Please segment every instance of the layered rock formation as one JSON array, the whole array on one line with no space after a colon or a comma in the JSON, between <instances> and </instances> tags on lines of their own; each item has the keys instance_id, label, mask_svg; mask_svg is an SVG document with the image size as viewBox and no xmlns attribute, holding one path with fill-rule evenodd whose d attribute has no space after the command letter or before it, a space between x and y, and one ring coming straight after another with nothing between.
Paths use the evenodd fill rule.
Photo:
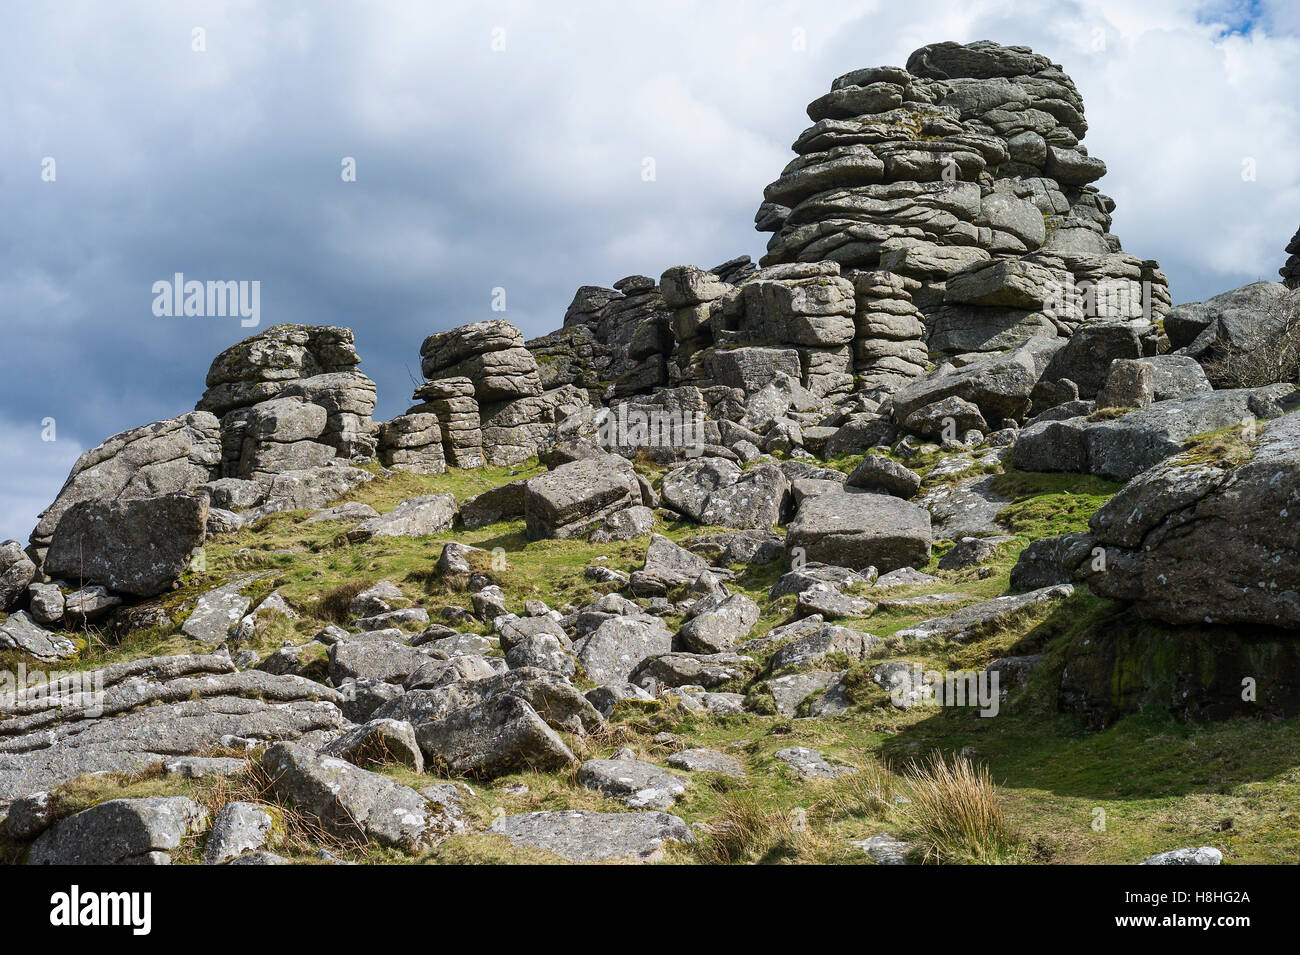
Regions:
<instances>
[{"instance_id":1,"label":"layered rock formation","mask_svg":"<svg viewBox=\"0 0 1300 955\"><path fill-rule=\"evenodd\" d=\"M280 325L244 340L216 356L207 375L207 389L195 408L218 415L221 421L221 477L247 478L320 465L336 456L347 458L367 457L375 452L375 429L371 419L377 398L375 384L355 367L360 364L351 329L331 326Z\"/></svg>"},{"instance_id":2,"label":"layered rock formation","mask_svg":"<svg viewBox=\"0 0 1300 955\"><path fill-rule=\"evenodd\" d=\"M1057 65L1025 48L983 43L939 43L914 52L904 68L882 67L855 71L835 80L829 93L810 104L808 114L813 123L793 144L798 156L767 189L755 225L774 234L762 264L835 261L845 268L883 269L921 282L912 296L925 316L930 351L953 354L1013 347L1034 336L1066 335L1083 320L1159 320L1170 304L1166 282L1155 263L1124 254L1109 229L1114 203L1091 185L1105 174L1105 165L1080 143L1087 129L1082 102L1072 81Z\"/></svg>"},{"instance_id":3,"label":"layered rock formation","mask_svg":"<svg viewBox=\"0 0 1300 955\"><path fill-rule=\"evenodd\" d=\"M422 420L436 419L444 461L457 468L472 468L487 464L512 465L535 455L540 445L564 415L588 404L587 393L571 381L548 378L553 387L544 389L537 359L524 345L523 333L507 321L495 320L463 326L428 336L421 347L422 371L428 380L413 392L417 403L402 417L421 416ZM433 424L422 429L431 437L425 445L407 445L412 451L422 447L430 460L438 455L432 449ZM395 446L395 430L412 426L408 423L392 426L385 428L385 441Z\"/></svg>"},{"instance_id":4,"label":"layered rock formation","mask_svg":"<svg viewBox=\"0 0 1300 955\"><path fill-rule=\"evenodd\" d=\"M846 74L807 109L813 123L793 143L798 156L767 189L755 226L774 233L758 269L743 256L709 270L675 265L656 284L645 276L630 276L609 287L583 286L566 312L563 330L530 342L549 385L572 384L609 403L665 388L698 387L713 418L740 418L736 410L778 371L815 396L836 403L855 393L879 402L947 358L961 368L981 353L1003 353L1036 340L1064 344L1081 326L1130 326L1144 342L1111 357L1137 358L1153 353L1154 325L1171 306L1166 280L1155 262L1127 255L1109 229L1114 203L1094 186L1106 169L1081 143L1087 128L1079 92L1059 66L1027 49L984 43L937 43L913 53L906 67L877 67Z\"/></svg>"},{"instance_id":5,"label":"layered rock formation","mask_svg":"<svg viewBox=\"0 0 1300 955\"><path fill-rule=\"evenodd\" d=\"M320 506L372 477L350 463L369 460L376 449L377 428L370 418L376 403L376 385L356 368L359 361L350 328L280 325L238 343L215 357L207 376L207 389L192 412L120 433L83 454L31 535L28 553L44 575L64 586L99 586L126 596L149 596L166 590L188 565L190 556L212 529L234 529L247 517L295 507ZM62 613L41 622L59 623Z\"/></svg>"},{"instance_id":6,"label":"layered rock formation","mask_svg":"<svg viewBox=\"0 0 1300 955\"><path fill-rule=\"evenodd\" d=\"M81 833L103 829L99 814L156 815L152 803L40 821L45 791L75 776L191 760L176 772L249 771L244 757L194 755L259 749L279 797L336 834L362 835L395 851L420 852L459 826L446 789L413 790L362 767L377 761L482 778L546 771L636 808L667 809L690 783L647 761L671 746L670 765L692 772L788 772L800 780L853 773L800 746L762 757L679 747L663 732L637 752L582 760L609 740L620 702L699 717L742 712L816 718L876 705L910 708L923 696L905 654L913 641L978 644L966 657L986 660L1057 611L1093 613L1076 584L1129 606L1121 629L1091 628L1070 647L1057 683L1064 709L1111 712L1153 701L1183 715L1240 713L1221 704L1245 661L1267 660L1269 715L1297 713L1300 543L1289 530L1300 470L1293 382L1227 388L1201 366L1244 344L1287 288L1266 282L1172 311L1156 264L1125 255L1109 229L1111 202L1092 185L1105 169L1084 150L1082 101L1059 67L1021 47L927 46L901 67L854 71L813 104L794 161L769 188L757 224L775 234L760 267L742 256L706 270L687 264L578 291L559 331L528 341L509 321L486 321L432 334L421 345L423 381L405 414L374 424L375 395L346 328L277 326L229 348L214 361L198 411L113 437L82 457L32 537L31 557L10 541L0 546L0 650L45 663L76 657L91 622L118 638L144 629L203 648L202 655L113 662L52 701L33 691L0 696L0 804L14 802L5 830L44 862L77 857ZM649 857L681 821L658 814L528 814L493 823L510 842L553 847L570 858ZM449 479L394 505L388 492L335 503L387 468L424 474L527 462L527 473L461 501ZM1007 596L990 594L999 555L1114 491L1087 475L1130 482L1080 532L1024 546ZM580 554L591 544L579 589L499 564L505 547ZM212 859L244 858L264 842L229 835L262 811L232 803L207 838ZM397 537L413 560L437 539L425 568L385 581L358 580L389 558ZM183 576L205 539L246 527L251 541L211 549L217 568ZM120 861L167 854L167 834L144 843L94 848L94 858ZM987 667L1018 686L1052 654L1000 657ZM336 504L273 522L276 543L258 539L260 516ZM1184 654L1167 628L1196 626L1201 650ZM1178 659L1174 680L1148 679L1148 668ZM553 611L541 583L575 597ZM999 471L1079 473L1078 481Z\"/></svg>"}]
</instances>

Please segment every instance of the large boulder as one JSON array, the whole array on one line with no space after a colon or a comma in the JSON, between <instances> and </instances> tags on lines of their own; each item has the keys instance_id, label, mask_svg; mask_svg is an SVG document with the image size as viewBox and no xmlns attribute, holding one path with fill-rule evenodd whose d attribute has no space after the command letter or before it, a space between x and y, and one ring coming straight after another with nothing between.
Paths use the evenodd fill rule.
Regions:
<instances>
[{"instance_id":1,"label":"large boulder","mask_svg":"<svg viewBox=\"0 0 1300 955\"><path fill-rule=\"evenodd\" d=\"M708 563L701 557L689 551L662 535L654 534L648 544L643 568L631 574L630 584L632 592L640 596L661 596L672 590L690 585L709 569Z\"/></svg>"},{"instance_id":2,"label":"large boulder","mask_svg":"<svg viewBox=\"0 0 1300 955\"><path fill-rule=\"evenodd\" d=\"M1109 376L1112 362L1117 359L1136 359L1155 354L1155 334L1152 326L1125 322L1097 322L1081 326L1063 347L1054 356L1043 377L1047 382L1066 378L1075 383L1080 397L1086 399L1095 397Z\"/></svg>"},{"instance_id":3,"label":"large boulder","mask_svg":"<svg viewBox=\"0 0 1300 955\"><path fill-rule=\"evenodd\" d=\"M348 540L354 543L378 537L419 537L439 533L450 528L455 521L457 514L457 504L454 494L443 493L420 496L403 501L394 509L380 516L366 520L347 532Z\"/></svg>"},{"instance_id":4,"label":"large boulder","mask_svg":"<svg viewBox=\"0 0 1300 955\"><path fill-rule=\"evenodd\" d=\"M231 346L213 359L207 377L207 390L198 404L198 409L219 415L278 396L285 387L302 379L328 373L349 371L361 362L353 343L353 331L344 327L283 324L274 326Z\"/></svg>"},{"instance_id":5,"label":"large boulder","mask_svg":"<svg viewBox=\"0 0 1300 955\"><path fill-rule=\"evenodd\" d=\"M927 510L889 495L847 489L805 499L787 528L786 549L792 557L856 569L873 566L883 573L904 567L924 566L929 561L932 538L930 514Z\"/></svg>"},{"instance_id":6,"label":"large boulder","mask_svg":"<svg viewBox=\"0 0 1300 955\"><path fill-rule=\"evenodd\" d=\"M877 454L866 454L848 477L846 483L847 487L887 494L906 500L915 496L921 485L921 476L903 465L883 455Z\"/></svg>"},{"instance_id":7,"label":"large boulder","mask_svg":"<svg viewBox=\"0 0 1300 955\"><path fill-rule=\"evenodd\" d=\"M631 464L615 454L570 462L528 481L524 490L524 514L527 533L530 539L583 537L602 523L611 514L642 503L642 492Z\"/></svg>"},{"instance_id":8,"label":"large boulder","mask_svg":"<svg viewBox=\"0 0 1300 955\"><path fill-rule=\"evenodd\" d=\"M116 592L146 598L166 591L186 569L193 551L204 543L209 505L207 495L178 493L155 497L83 501L67 509L56 527L43 568L49 575L83 583L100 584Z\"/></svg>"},{"instance_id":9,"label":"large boulder","mask_svg":"<svg viewBox=\"0 0 1300 955\"><path fill-rule=\"evenodd\" d=\"M1173 307L1165 318L1165 330L1173 349L1180 350L1193 357L1201 356L1215 347L1245 344L1256 329L1277 311L1279 305L1294 298L1294 292L1280 282L1260 281L1216 295L1202 302L1189 303Z\"/></svg>"},{"instance_id":10,"label":"large boulder","mask_svg":"<svg viewBox=\"0 0 1300 955\"><path fill-rule=\"evenodd\" d=\"M505 320L495 320L467 325L430 335L421 346L422 370L427 379L467 378L474 383L474 397L480 402L508 400L542 394L536 359L525 347L522 332Z\"/></svg>"},{"instance_id":11,"label":"large boulder","mask_svg":"<svg viewBox=\"0 0 1300 955\"><path fill-rule=\"evenodd\" d=\"M261 766L277 796L313 818L326 830L346 838L372 839L379 844L414 851L429 846L451 828L443 812L428 802L420 793L385 776L358 767L343 759L318 753L304 746L291 743L278 743L270 748L261 758Z\"/></svg>"},{"instance_id":12,"label":"large boulder","mask_svg":"<svg viewBox=\"0 0 1300 955\"><path fill-rule=\"evenodd\" d=\"M1086 580L1097 593L1134 603L1140 614L1174 624L1228 623L1300 628L1300 535L1289 516L1300 493L1300 415L1292 413L1264 425L1250 459L1241 464L1190 454L1175 456L1135 478L1093 516L1089 526L1099 545L1106 548L1104 570L1089 569Z\"/></svg>"},{"instance_id":13,"label":"large boulder","mask_svg":"<svg viewBox=\"0 0 1300 955\"><path fill-rule=\"evenodd\" d=\"M1229 389L1200 394L1180 400L1160 401L1108 421L1079 417L1058 421L1039 421L1021 430L1011 455L1017 469L1033 471L1063 471L1085 473L1123 482L1186 448L1192 437L1231 427L1245 427L1255 420L1277 415L1294 391L1293 385L1274 385L1256 389Z\"/></svg>"},{"instance_id":14,"label":"large boulder","mask_svg":"<svg viewBox=\"0 0 1300 955\"><path fill-rule=\"evenodd\" d=\"M78 502L141 498L194 490L216 476L221 462L220 426L217 417L205 411L197 411L120 433L80 456L54 502L43 511L31 537L31 545L39 551L47 547L64 513Z\"/></svg>"},{"instance_id":15,"label":"large boulder","mask_svg":"<svg viewBox=\"0 0 1300 955\"><path fill-rule=\"evenodd\" d=\"M682 649L693 653L712 654L728 651L747 636L760 617L760 609L751 599L738 593L729 595L719 594L702 599L692 607L676 638Z\"/></svg>"},{"instance_id":16,"label":"large boulder","mask_svg":"<svg viewBox=\"0 0 1300 955\"><path fill-rule=\"evenodd\" d=\"M324 507L350 491L372 480L375 476L369 471L349 465L336 459L325 466L286 471L273 475L266 485L253 485L263 489L259 494L260 504L242 516L249 520L268 514L287 510Z\"/></svg>"},{"instance_id":17,"label":"large boulder","mask_svg":"<svg viewBox=\"0 0 1300 955\"><path fill-rule=\"evenodd\" d=\"M1030 396L1054 355L1065 343L1060 339L1035 338L1010 352L977 360L960 368L945 366L938 372L904 387L893 396L894 421L903 422L914 412L950 396L959 397L975 405L987 421L999 422L1005 419L1023 419L1030 407Z\"/></svg>"},{"instance_id":18,"label":"large boulder","mask_svg":"<svg viewBox=\"0 0 1300 955\"><path fill-rule=\"evenodd\" d=\"M469 774L488 777L529 769L561 769L577 763L576 757L555 730L581 734L603 724L600 715L562 675L529 667L522 667L488 677L458 681L411 691L375 710L374 718L390 718L411 722L427 766L456 775Z\"/></svg>"},{"instance_id":19,"label":"large boulder","mask_svg":"<svg viewBox=\"0 0 1300 955\"><path fill-rule=\"evenodd\" d=\"M319 746L343 728L341 692L297 676L277 676L254 670L237 672L228 655L213 654L142 658L67 677L53 687L39 686L0 698L0 806L30 793L50 790L85 773L134 772L160 762L246 741L296 740Z\"/></svg>"},{"instance_id":20,"label":"large boulder","mask_svg":"<svg viewBox=\"0 0 1300 955\"><path fill-rule=\"evenodd\" d=\"M200 831L207 822L208 814L199 804L185 796L132 799L115 799L104 802L59 821L33 843L26 862L30 865L73 865L170 864L172 852L180 848L184 840Z\"/></svg>"},{"instance_id":21,"label":"large boulder","mask_svg":"<svg viewBox=\"0 0 1300 955\"><path fill-rule=\"evenodd\" d=\"M673 634L660 618L643 614L612 616L603 622L589 635L578 642L578 662L588 679L598 684L626 682L633 671L647 658L667 653L672 650Z\"/></svg>"},{"instance_id":22,"label":"large boulder","mask_svg":"<svg viewBox=\"0 0 1300 955\"><path fill-rule=\"evenodd\" d=\"M720 385L741 390L749 397L759 392L772 381L775 373L782 373L795 380L800 380L801 370L799 352L793 348L778 348L753 346L730 349L720 349L713 352L710 361L714 380Z\"/></svg>"},{"instance_id":23,"label":"large boulder","mask_svg":"<svg viewBox=\"0 0 1300 955\"><path fill-rule=\"evenodd\" d=\"M665 474L662 485L662 498L665 505L699 523L742 529L769 529L780 523L791 484L779 467L769 464L759 464L745 471L725 458L707 457L686 463Z\"/></svg>"},{"instance_id":24,"label":"large boulder","mask_svg":"<svg viewBox=\"0 0 1300 955\"><path fill-rule=\"evenodd\" d=\"M16 540L0 542L0 612L9 610L25 592L35 577L37 568L24 552L22 547Z\"/></svg>"}]
</instances>

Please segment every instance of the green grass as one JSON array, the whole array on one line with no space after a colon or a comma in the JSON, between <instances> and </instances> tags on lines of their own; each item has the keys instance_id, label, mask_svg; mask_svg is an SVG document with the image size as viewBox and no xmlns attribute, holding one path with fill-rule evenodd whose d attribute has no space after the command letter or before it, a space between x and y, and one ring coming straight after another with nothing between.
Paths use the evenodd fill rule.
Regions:
<instances>
[{"instance_id":1,"label":"green grass","mask_svg":"<svg viewBox=\"0 0 1300 955\"><path fill-rule=\"evenodd\" d=\"M746 766L745 780L697 773L672 811L699 829L696 845L669 847L664 860L677 863L867 863L867 857L849 842L887 831L913 842L934 861L1081 863L1130 863L1171 848L1212 843L1232 862L1293 862L1300 846L1300 722L1235 721L1203 726L1177 724L1161 714L1139 713L1096 733L1058 710L1054 687L1063 649L1091 624L1115 614L1117 606L1080 588L1073 597L1019 616L969 644L904 641L896 632L963 604L885 609L842 623L883 638L869 661L830 659L814 666L847 667L853 706L844 716L802 721L754 712L722 717L696 715L666 701L622 704L607 730L594 739L565 738L580 758L607 757L623 746L662 766L675 747L656 741L656 733L672 733L681 746L702 746L733 754ZM208 542L206 572L183 577L180 588L158 599L170 621L132 634L118 646L92 630L87 648L68 668L197 648L176 632L199 593L242 575L260 575L245 588L254 601L277 589L302 616L299 621L270 620L253 647L263 653L286 642L304 643L325 624L339 621L355 587L386 578L435 617L442 606L469 606L468 596L433 573L442 545L451 540L505 553L506 564L481 566L504 586L512 611L534 596L553 606L579 605L612 588L586 580L582 569L597 560L623 573L640 568L647 539L599 545L581 541L528 541L520 518L416 539L391 538L351 544L342 523L305 524L308 510L274 515L236 534ZM963 670L983 667L999 656L1045 653L1045 665L989 719L951 709L897 710L868 675L883 660L915 661L927 669ZM994 489L1011 501L1000 517L1022 541L1079 530L1120 485L1087 476L1009 471L994 478ZM943 840L930 815L908 809L919 782L907 770L912 761L952 760L965 751L973 774L988 773L980 805L1002 818L1004 837ZM310 863L319 844L347 860L398 863L556 862L557 857L484 834L456 836L419 855L325 840L288 812L280 853ZM624 804L580 787L572 772L514 774L488 783L474 782L464 807L471 828L480 833L498 814L569 808L627 812ZM226 798L264 795L256 780L184 780L153 771L75 781L58 794L61 813L120 796L181 794L217 808ZM532 461L518 467L430 476L400 474L376 480L348 495L384 511L413 495L450 491L460 500L542 469ZM1002 547L982 578L976 568L940 572L936 564L952 543L939 541L927 569L941 583L867 592L874 600L949 591L968 603L1004 594L1021 544ZM766 593L785 568L737 567L729 586L755 599L763 612L751 638L787 620L793 600L770 601ZM801 780L772 754L800 744L861 772L838 780ZM678 542L713 530L669 520L657 530ZM429 785L435 777L392 765L382 772L412 787ZM755 676L728 688L761 697L767 661L760 658ZM0 860L17 861L25 849L0 839ZM178 851L177 862L198 861L201 838ZM309 662L317 676L325 658L321 647ZM833 464L850 471L861 454ZM933 806L948 806L943 786ZM659 469L638 464L653 480Z\"/></svg>"},{"instance_id":2,"label":"green grass","mask_svg":"<svg viewBox=\"0 0 1300 955\"><path fill-rule=\"evenodd\" d=\"M1012 502L998 514L998 521L1006 526L1010 533L1032 541L1087 530L1090 517L1119 490L1123 485L1085 474L1021 472L1012 470L998 476L992 481L991 490Z\"/></svg>"}]
</instances>

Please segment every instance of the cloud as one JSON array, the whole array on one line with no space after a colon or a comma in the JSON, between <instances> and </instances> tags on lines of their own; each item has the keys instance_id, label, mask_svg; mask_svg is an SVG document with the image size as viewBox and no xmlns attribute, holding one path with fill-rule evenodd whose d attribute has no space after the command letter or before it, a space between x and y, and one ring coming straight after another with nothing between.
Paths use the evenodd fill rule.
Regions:
<instances>
[{"instance_id":1,"label":"cloud","mask_svg":"<svg viewBox=\"0 0 1300 955\"><path fill-rule=\"evenodd\" d=\"M23 466L5 470L5 493L0 496L0 530L11 528L16 532L5 536L26 542L26 535L36 524L39 514L51 501L83 449L77 442L59 435L56 421L52 435L56 440L46 441L41 435L51 436L48 424L40 420L16 421L0 416L0 444Z\"/></svg>"},{"instance_id":2,"label":"cloud","mask_svg":"<svg viewBox=\"0 0 1300 955\"><path fill-rule=\"evenodd\" d=\"M199 279L260 279L264 323L295 321L351 325L386 418L406 409L420 341L430 332L489 317L492 289L506 288L510 319L532 336L557 328L575 288L687 262L709 266L741 253L761 255L766 239L751 228L763 188L793 156L788 146L808 123L803 108L843 72L868 65L904 62L911 49L943 39L1024 43L1060 62L1081 89L1091 126L1086 145L1110 167L1101 187L1118 200L1115 228L1130 252L1162 261L1177 301L1194 300L1277 272L1285 243L1300 223L1300 128L1293 85L1300 72L1300 24L1293 4L1077 2L829 2L505 3L138 3L108 7L88 2L62 4L57 18L36 1L6 5L0 24L0 79L5 85L0 167L7 203L0 229L0 301L5 301L6 364L0 391L7 441L0 445L0 537L26 538L35 514L56 492L72 459L36 449L26 431L47 414L59 420L60 440L91 447L110 434L192 408L212 356L248 333L234 320L160 320L150 314L152 282L178 271ZM357 182L340 180L342 157L357 160ZM56 182L39 178L44 157L57 160ZM205 52L192 50L194 28L204 29Z\"/></svg>"}]
</instances>

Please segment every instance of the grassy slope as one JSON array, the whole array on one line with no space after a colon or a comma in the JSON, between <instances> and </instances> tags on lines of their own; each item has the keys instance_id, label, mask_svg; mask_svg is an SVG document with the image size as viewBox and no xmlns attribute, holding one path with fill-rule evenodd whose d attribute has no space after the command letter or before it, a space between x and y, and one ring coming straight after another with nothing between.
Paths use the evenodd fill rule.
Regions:
<instances>
[{"instance_id":1,"label":"grassy slope","mask_svg":"<svg viewBox=\"0 0 1300 955\"><path fill-rule=\"evenodd\" d=\"M1095 734L1050 707L1050 691L1032 684L994 719L936 708L897 712L878 691L862 693L859 707L845 716L819 720L794 720L753 714L700 718L666 704L624 705L603 738L573 743L583 757L608 756L624 745L661 764L672 750L653 741L654 734L668 730L686 745L724 749L740 757L751 775L744 781L700 774L674 811L704 828L697 847L672 849L670 861L866 861L847 841L889 831L905 835L916 829L906 806L892 798L907 793L906 766L930 752L967 752L988 765L1021 842L1013 860L1064 863L1132 862L1164 849L1204 843L1218 846L1229 862L1292 862L1300 851L1300 759L1300 723L1235 722L1187 727L1155 715L1133 716ZM259 650L308 639L328 621L320 597L350 582L389 579L431 612L441 605L467 605L466 595L447 591L430 574L443 542L453 539L507 553L509 568L501 577L515 611L533 595L556 607L585 601L608 588L583 578L582 568L600 558L619 571L639 568L646 540L599 546L580 541L526 541L520 519L415 540L398 538L348 545L341 524L303 524L307 511L276 515L208 546L206 574L189 575L166 601L174 624L134 635L119 647L92 638L77 667L157 653L193 651L192 643L174 632L199 592L244 573L266 573L248 589L255 598L277 588L304 617L295 623L275 622L258 639ZM1003 515L1020 541L1002 548L986 580L971 571L937 571L940 545L930 568L945 585L891 590L890 598L943 589L981 600L1006 592L1009 571L1024 540L1080 529L1116 486L1087 477L1010 473L998 481L1012 503ZM889 634L948 609L885 610L847 624L885 638L873 661L905 658L943 669L978 667L1001 655L1043 651L1108 607L1082 592L1065 603L966 645L904 645ZM467 811L483 827L495 814L567 807L622 811L622 804L578 787L571 774L523 774L474 785ZM383 511L414 494L449 491L461 498L541 470L531 465L425 477L401 475L375 481L350 495ZM113 796L187 792L218 806L228 784L210 780L182 781L146 774L78 781L64 793L69 811ZM544 861L547 854L513 848L497 836L453 837L421 861ZM809 746L865 772L837 782L801 782L771 754L793 744ZM778 568L739 569L734 584L765 608L754 636L784 620L793 598L773 603L765 597ZM410 861L390 852L333 845L340 856L377 861ZM310 861L313 842L291 839L279 851ZM659 529L676 540L705 531L695 525L670 523ZM391 767L386 773L415 785L427 785L432 778ZM1105 812L1105 829L1094 828L1098 810ZM197 845L177 861L197 860Z\"/></svg>"}]
</instances>

